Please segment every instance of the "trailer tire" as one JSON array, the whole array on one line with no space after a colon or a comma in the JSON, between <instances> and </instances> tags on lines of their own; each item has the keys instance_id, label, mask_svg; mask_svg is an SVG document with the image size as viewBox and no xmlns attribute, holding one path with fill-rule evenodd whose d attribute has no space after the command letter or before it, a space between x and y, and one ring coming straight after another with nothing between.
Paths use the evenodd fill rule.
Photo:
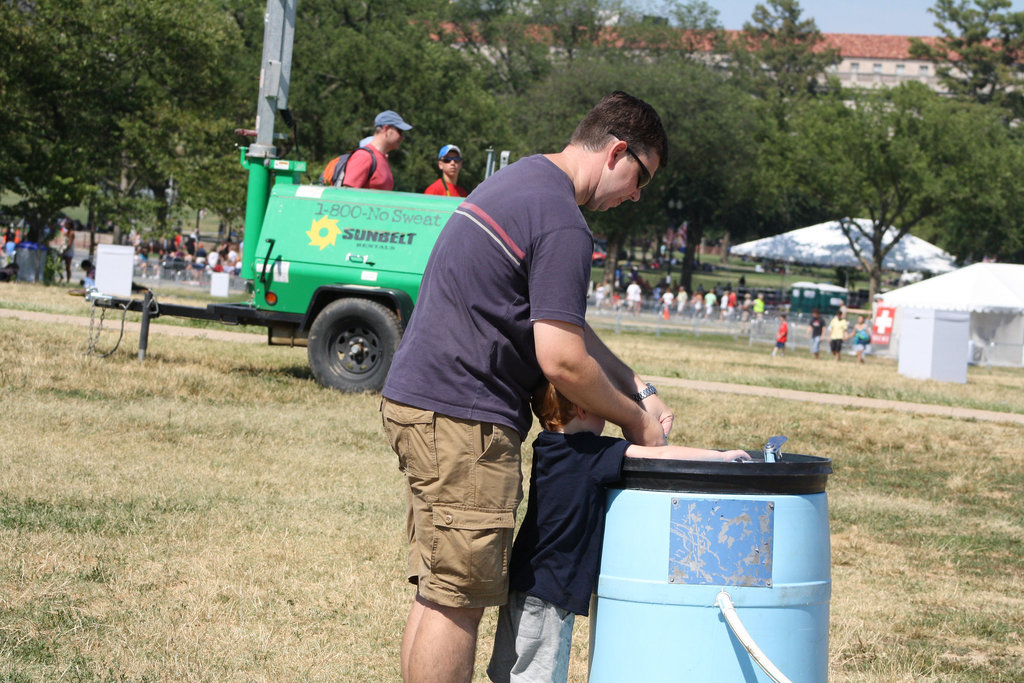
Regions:
<instances>
[{"instance_id":1,"label":"trailer tire","mask_svg":"<svg viewBox=\"0 0 1024 683\"><path fill-rule=\"evenodd\" d=\"M383 385L401 337L401 328L397 317L383 305L363 298L343 298L330 303L316 317L310 329L307 344L308 359L314 376L323 386L347 392L380 391Z\"/></svg>"}]
</instances>

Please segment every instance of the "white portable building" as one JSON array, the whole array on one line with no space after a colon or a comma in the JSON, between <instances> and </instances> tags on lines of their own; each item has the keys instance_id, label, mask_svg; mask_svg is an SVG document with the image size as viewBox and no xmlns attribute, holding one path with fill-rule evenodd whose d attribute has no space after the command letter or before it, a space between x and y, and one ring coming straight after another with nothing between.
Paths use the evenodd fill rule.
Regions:
<instances>
[{"instance_id":1,"label":"white portable building","mask_svg":"<svg viewBox=\"0 0 1024 683\"><path fill-rule=\"evenodd\" d=\"M896 307L895 325L890 350L895 352L898 345L901 309L928 309L942 311L963 311L970 314L969 342L966 351L969 362L989 365L1010 366L1024 366L1024 264L980 263L882 294L882 305Z\"/></svg>"}]
</instances>

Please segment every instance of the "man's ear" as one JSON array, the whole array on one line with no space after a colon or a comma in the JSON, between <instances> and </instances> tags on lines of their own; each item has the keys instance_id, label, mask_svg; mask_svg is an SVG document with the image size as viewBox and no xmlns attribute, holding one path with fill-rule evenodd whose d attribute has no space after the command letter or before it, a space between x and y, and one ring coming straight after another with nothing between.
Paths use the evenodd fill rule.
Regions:
<instances>
[{"instance_id":1,"label":"man's ear","mask_svg":"<svg viewBox=\"0 0 1024 683\"><path fill-rule=\"evenodd\" d=\"M613 170L617 162L627 155L625 151L628 145L625 141L616 139L613 144L609 145L606 151L606 164L609 170Z\"/></svg>"}]
</instances>

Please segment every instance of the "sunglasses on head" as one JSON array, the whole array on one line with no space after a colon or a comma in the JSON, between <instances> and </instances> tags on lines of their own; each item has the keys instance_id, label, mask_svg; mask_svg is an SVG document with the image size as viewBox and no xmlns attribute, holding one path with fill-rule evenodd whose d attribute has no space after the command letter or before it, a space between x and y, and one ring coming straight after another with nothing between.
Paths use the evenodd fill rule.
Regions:
<instances>
[{"instance_id":1,"label":"sunglasses on head","mask_svg":"<svg viewBox=\"0 0 1024 683\"><path fill-rule=\"evenodd\" d=\"M640 170L637 182L637 190L644 188L651 181L652 176L649 170L636 153L631 149L627 142L626 152L638 163ZM611 131L610 134L619 139L622 140L622 137Z\"/></svg>"},{"instance_id":2,"label":"sunglasses on head","mask_svg":"<svg viewBox=\"0 0 1024 683\"><path fill-rule=\"evenodd\" d=\"M441 159L441 163L461 162L462 158L459 156L455 156L453 157L445 157Z\"/></svg>"}]
</instances>

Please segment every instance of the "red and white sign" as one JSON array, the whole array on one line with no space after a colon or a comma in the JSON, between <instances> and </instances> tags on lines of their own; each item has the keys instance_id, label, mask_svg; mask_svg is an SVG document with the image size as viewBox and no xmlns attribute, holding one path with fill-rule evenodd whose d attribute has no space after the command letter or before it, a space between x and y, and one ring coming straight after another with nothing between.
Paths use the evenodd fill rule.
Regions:
<instances>
[{"instance_id":1,"label":"red and white sign","mask_svg":"<svg viewBox=\"0 0 1024 683\"><path fill-rule=\"evenodd\" d=\"M872 325L871 344L889 344L891 331L894 323L895 315L895 307L889 307L879 306L876 310Z\"/></svg>"}]
</instances>

